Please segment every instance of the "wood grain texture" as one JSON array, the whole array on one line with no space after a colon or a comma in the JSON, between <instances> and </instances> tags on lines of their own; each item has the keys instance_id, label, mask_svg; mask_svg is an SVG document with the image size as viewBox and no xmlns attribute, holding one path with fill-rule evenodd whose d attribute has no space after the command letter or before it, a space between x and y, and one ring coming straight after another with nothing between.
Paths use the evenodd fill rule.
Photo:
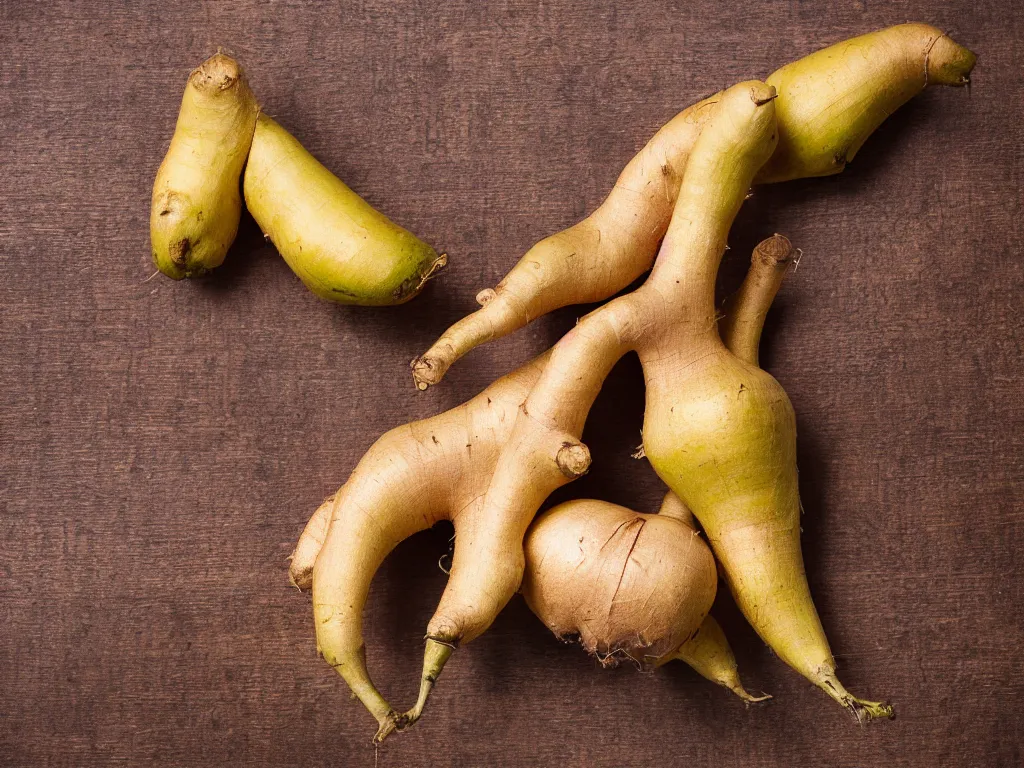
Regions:
<instances>
[{"instance_id":1,"label":"wood grain texture","mask_svg":"<svg viewBox=\"0 0 1024 768\"><path fill-rule=\"evenodd\" d=\"M1019 766L1021 757L1024 434L1021 219L1024 11L1008 0L809 2L388 2L0 2L0 693L0 765L504 766ZM457 404L559 337L585 309L567 309L465 359L438 388L417 395L406 367L535 241L581 218L601 200L626 160L672 115L705 94L840 39L911 18L945 27L981 55L971 92L929 90L882 126L843 176L761 189L740 215L722 277L723 291L738 282L754 242L779 230L805 251L771 315L763 361L786 387L799 413L805 549L813 592L848 686L863 696L893 700L899 718L863 729L769 654L723 597L717 606L750 688L775 694L768 706L749 710L678 664L649 675L601 670L578 649L562 647L515 599L489 633L459 652L447 669L424 721L373 753L372 722L315 652L309 600L288 587L286 557L308 515L385 429ZM247 217L227 264L206 281L178 283L150 275L148 199L190 69L220 46L241 59L265 108L375 206L453 256L451 269L414 302L391 311L333 307L307 293ZM371 595L366 632L371 669L392 701L413 701L424 627L445 582L436 565L450 531L438 529L405 543L381 570ZM597 458L590 476L562 491L653 509L663 490L649 467L628 457L639 440L643 385L636 359L626 359L609 380L584 436Z\"/></svg>"}]
</instances>

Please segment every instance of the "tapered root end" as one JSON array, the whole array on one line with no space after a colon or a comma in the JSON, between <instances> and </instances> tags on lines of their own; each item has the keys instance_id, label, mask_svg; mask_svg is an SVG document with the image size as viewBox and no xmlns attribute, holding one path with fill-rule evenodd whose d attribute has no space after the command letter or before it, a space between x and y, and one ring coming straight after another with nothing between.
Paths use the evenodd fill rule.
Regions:
<instances>
[{"instance_id":1,"label":"tapered root end","mask_svg":"<svg viewBox=\"0 0 1024 768\"><path fill-rule=\"evenodd\" d=\"M967 86L970 82L970 75L977 61L976 55L966 48L956 43L947 34L942 34L932 42L926 54L925 60L927 83L934 83L952 86Z\"/></svg>"},{"instance_id":2,"label":"tapered root end","mask_svg":"<svg viewBox=\"0 0 1024 768\"><path fill-rule=\"evenodd\" d=\"M379 721L379 727L372 740L373 744L381 744L390 734L399 729L398 721L400 717L396 712L389 712L386 716Z\"/></svg>"},{"instance_id":3,"label":"tapered root end","mask_svg":"<svg viewBox=\"0 0 1024 768\"><path fill-rule=\"evenodd\" d=\"M427 282L440 274L446 267L448 263L447 253L437 254L429 264L424 264L419 272L411 275L394 290L392 296L395 304L401 304L414 298L422 291Z\"/></svg>"},{"instance_id":4,"label":"tapered root end","mask_svg":"<svg viewBox=\"0 0 1024 768\"><path fill-rule=\"evenodd\" d=\"M446 663L456 648L455 644L448 643L427 637L419 695L413 708L403 715L397 727L401 729L412 725L420 718L432 690Z\"/></svg>"},{"instance_id":5,"label":"tapered root end","mask_svg":"<svg viewBox=\"0 0 1024 768\"><path fill-rule=\"evenodd\" d=\"M823 675L818 685L832 698L852 713L859 723L863 724L878 719L892 719L895 713L892 706L883 702L873 702L860 699L849 693L835 675L830 673Z\"/></svg>"},{"instance_id":6,"label":"tapered root end","mask_svg":"<svg viewBox=\"0 0 1024 768\"><path fill-rule=\"evenodd\" d=\"M764 702L773 698L770 694L763 693L759 696L755 696L746 691L744 687L738 683L727 687L742 700L747 706L758 703Z\"/></svg>"},{"instance_id":7,"label":"tapered root end","mask_svg":"<svg viewBox=\"0 0 1024 768\"><path fill-rule=\"evenodd\" d=\"M235 85L243 76L243 70L235 59L222 53L218 53L208 59L190 74L189 83L199 91L209 92L225 90Z\"/></svg>"}]
</instances>

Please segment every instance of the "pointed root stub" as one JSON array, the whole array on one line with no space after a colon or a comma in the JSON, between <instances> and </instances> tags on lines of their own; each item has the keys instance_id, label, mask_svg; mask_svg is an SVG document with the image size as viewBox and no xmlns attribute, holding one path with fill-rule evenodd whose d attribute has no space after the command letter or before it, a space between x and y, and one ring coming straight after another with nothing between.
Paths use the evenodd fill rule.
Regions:
<instances>
[{"instance_id":1,"label":"pointed root stub","mask_svg":"<svg viewBox=\"0 0 1024 768\"><path fill-rule=\"evenodd\" d=\"M448 362L439 358L423 356L412 359L410 364L413 374L414 384L419 391L424 391L440 382L444 376L449 366Z\"/></svg>"},{"instance_id":2,"label":"pointed root stub","mask_svg":"<svg viewBox=\"0 0 1024 768\"><path fill-rule=\"evenodd\" d=\"M236 84L241 78L243 73L241 67L235 59L222 53L217 53L205 61L190 74L190 82L192 86L201 91L207 91L225 90Z\"/></svg>"},{"instance_id":3,"label":"pointed root stub","mask_svg":"<svg viewBox=\"0 0 1024 768\"><path fill-rule=\"evenodd\" d=\"M787 265L795 260L797 253L793 247L791 242L785 235L776 234L759 242L752 253L752 262L763 264L770 267L776 267L783 264Z\"/></svg>"},{"instance_id":4,"label":"pointed root stub","mask_svg":"<svg viewBox=\"0 0 1024 768\"><path fill-rule=\"evenodd\" d=\"M414 706L401 717L397 727L400 730L412 725L420 718L432 690L446 663L456 649L458 644L428 637L426 643L419 695Z\"/></svg>"},{"instance_id":5,"label":"pointed root stub","mask_svg":"<svg viewBox=\"0 0 1024 768\"><path fill-rule=\"evenodd\" d=\"M760 696L751 695L740 683L733 686L728 686L730 690L742 700L747 706L767 701L773 698L772 695L762 692Z\"/></svg>"},{"instance_id":6,"label":"pointed root stub","mask_svg":"<svg viewBox=\"0 0 1024 768\"><path fill-rule=\"evenodd\" d=\"M928 48L925 58L926 76L926 83L934 83L952 86L967 86L970 82L970 76L978 57L971 51L955 42L948 34L942 34L935 39Z\"/></svg>"}]
</instances>

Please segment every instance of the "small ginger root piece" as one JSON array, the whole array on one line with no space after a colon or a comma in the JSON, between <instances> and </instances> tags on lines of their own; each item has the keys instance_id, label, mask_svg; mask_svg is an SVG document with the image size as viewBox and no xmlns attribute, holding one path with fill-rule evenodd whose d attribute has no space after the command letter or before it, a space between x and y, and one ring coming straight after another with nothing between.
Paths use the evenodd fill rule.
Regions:
<instances>
[{"instance_id":1,"label":"small ginger root piece","mask_svg":"<svg viewBox=\"0 0 1024 768\"><path fill-rule=\"evenodd\" d=\"M244 193L247 207L262 230L303 283L320 298L346 304L381 306L401 304L417 295L429 279L447 264L447 257L377 211L314 158L293 136L267 115L259 115L244 178Z\"/></svg>"},{"instance_id":2,"label":"small ginger root piece","mask_svg":"<svg viewBox=\"0 0 1024 768\"><path fill-rule=\"evenodd\" d=\"M494 289L484 289L476 298L483 307L450 327L424 354L412 361L414 383L421 391L441 381L450 366L480 344L503 337L552 310L569 305L604 300L629 285L650 268L669 223L687 161L700 131L714 113L721 94L715 94L674 117L628 165L601 206L584 221L547 238L531 248ZM880 122L929 84L966 85L976 57L936 28L923 24L905 24L873 32L826 48L779 69L766 80L780 94L776 108L780 139L774 155L753 181L763 183L840 173Z\"/></svg>"},{"instance_id":3,"label":"small ginger root piece","mask_svg":"<svg viewBox=\"0 0 1024 768\"><path fill-rule=\"evenodd\" d=\"M158 170L153 188L150 227L153 262L162 273L174 279L198 276L220 265L236 236L241 212L239 180L251 143L259 109L241 68L232 57L217 53L189 75L170 148Z\"/></svg>"},{"instance_id":4,"label":"small ginger root piece","mask_svg":"<svg viewBox=\"0 0 1024 768\"><path fill-rule=\"evenodd\" d=\"M548 494L572 478L558 470L557 446L574 445L581 454L586 450L579 441L586 417L606 375L624 353L638 352L647 386L643 450L657 473L701 522L738 606L758 633L781 658L862 720L892 715L890 706L853 697L835 677L835 664L809 592L800 547L795 418L788 397L772 376L729 351L718 334L714 301L715 279L731 225L757 172L770 157L778 140L773 87L752 81L727 89L692 151L670 225L651 275L637 291L614 300L584 318L553 349L546 367L524 403L498 461L483 503L485 515L510 525L530 520ZM430 635L455 642L461 627L474 627L493 616L501 591L476 592L473 585L451 579L447 589L459 595L459 603L444 598L430 626ZM782 261L791 257L792 247L778 235L759 244L755 259Z\"/></svg>"}]
</instances>

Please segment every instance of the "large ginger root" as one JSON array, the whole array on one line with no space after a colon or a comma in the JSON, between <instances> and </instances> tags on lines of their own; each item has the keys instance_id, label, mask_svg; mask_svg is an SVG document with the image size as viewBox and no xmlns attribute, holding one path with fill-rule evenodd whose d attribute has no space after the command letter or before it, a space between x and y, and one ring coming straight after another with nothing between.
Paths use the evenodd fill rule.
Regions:
<instances>
[{"instance_id":1,"label":"large ginger root","mask_svg":"<svg viewBox=\"0 0 1024 768\"><path fill-rule=\"evenodd\" d=\"M294 137L269 117L261 114L257 122L244 178L244 197L250 213L290 266L312 292L323 299L348 304L380 306L400 304L414 297L448 259L376 210L315 159Z\"/></svg>"},{"instance_id":2,"label":"large ginger root","mask_svg":"<svg viewBox=\"0 0 1024 768\"><path fill-rule=\"evenodd\" d=\"M708 548L696 532L691 511L669 490L657 515L645 515L617 505L591 500L568 501L543 513L532 523L525 537L526 570L521 591L529 607L558 638L576 637L584 648L607 666L627 657L642 666L663 664L675 658L684 661L706 678L733 691L748 704L770 696L753 697L742 687L733 653L721 628L707 612L711 603L704 591L718 579ZM748 273L739 290L729 298L720 316L719 329L725 347L742 360L757 366L759 342L766 314L792 261L784 249L768 253L756 248Z\"/></svg>"},{"instance_id":3,"label":"large ginger root","mask_svg":"<svg viewBox=\"0 0 1024 768\"><path fill-rule=\"evenodd\" d=\"M441 617L471 629L456 637L438 634L436 616L428 635L420 693L415 706L403 715L392 708L373 685L366 668L360 621L372 577L388 553L403 539L445 518L454 522L457 545L450 575L461 583L490 585L489 570L518 587L523 566L522 533L502 531L502 520L484 518L482 501L503 445L509 440L518 409L540 376L550 354L545 354L496 382L470 401L443 414L390 431L374 444L342 489L315 511L293 552L290 570L291 581L302 590L313 587L318 646L325 659L334 666L378 722L378 741L395 729L407 727L419 717L438 674L457 642L468 642L487 626L507 600L495 601L484 591L489 613L472 623L459 620L461 612L471 617L477 592L467 592L465 601L449 600ZM779 286L785 267L755 259L741 290L727 303L727 318L737 318L729 343L749 347ZM707 616L698 634L666 658L681 658L706 677L741 693L735 662L720 629ZM556 462L570 474L583 472L588 456L575 440L556 451ZM681 502L667 498L662 513L666 518L689 519ZM488 535L496 540L487 546Z\"/></svg>"},{"instance_id":4,"label":"large ginger root","mask_svg":"<svg viewBox=\"0 0 1024 768\"><path fill-rule=\"evenodd\" d=\"M862 719L892 715L889 706L852 697L836 678L834 662L810 596L800 551L795 419L789 400L775 378L727 350L718 334L713 300L715 278L730 228L756 172L772 154L778 139L774 108L774 88L753 81L729 88L693 148L673 215L655 267L644 286L588 315L553 348L549 361L522 408L498 462L484 501L485 514L511 526L530 521L546 495L570 479L558 471L557 448L570 444L585 454L579 439L588 411L612 365L627 351L637 351L648 383L643 448L656 471L701 522L740 609L765 641L785 661ZM445 599L431 624L435 637L457 642L461 627L475 627L492 617L508 597L490 583L486 592L452 578L447 588L459 595L459 605L473 605L473 613L446 612L450 605ZM792 252L786 238L774 237L758 245L758 258L780 261Z\"/></svg>"},{"instance_id":5,"label":"large ginger root","mask_svg":"<svg viewBox=\"0 0 1024 768\"><path fill-rule=\"evenodd\" d=\"M681 112L661 130L626 167L609 196L589 218L533 246L494 289L482 290L477 298L483 307L454 324L420 357L412 362L414 381L420 390L439 382L451 365L478 345L505 336L550 311L568 305L602 300L621 290L649 269L668 225L684 169L699 131L714 112L720 93ZM939 30L926 24L904 24L867 34L826 48L779 69L766 80L780 94L776 111L780 137L776 152L754 180L759 183L839 173L884 119L929 84L966 85L976 57Z\"/></svg>"},{"instance_id":6,"label":"large ginger root","mask_svg":"<svg viewBox=\"0 0 1024 768\"><path fill-rule=\"evenodd\" d=\"M175 279L200 275L221 264L237 233L241 210L239 179L250 148L259 108L240 67L231 57L217 53L189 75L175 130L167 154L159 167L153 189L150 226L153 261L162 273Z\"/></svg>"}]
</instances>

